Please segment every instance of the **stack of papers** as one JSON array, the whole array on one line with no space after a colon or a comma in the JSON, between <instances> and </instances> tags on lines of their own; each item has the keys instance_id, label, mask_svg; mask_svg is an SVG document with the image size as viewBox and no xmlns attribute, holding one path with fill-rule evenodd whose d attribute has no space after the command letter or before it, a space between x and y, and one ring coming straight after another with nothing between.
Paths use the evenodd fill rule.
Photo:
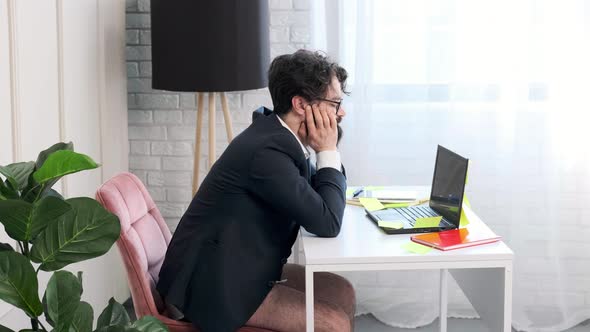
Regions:
<instances>
[{"instance_id":1,"label":"stack of papers","mask_svg":"<svg viewBox=\"0 0 590 332\"><path fill-rule=\"evenodd\" d=\"M355 205L360 205L363 200L368 201L377 201L380 203L385 204L384 208L389 207L402 207L411 205L424 203L426 200L418 201L418 194L416 191L400 190L396 190L392 187L374 186L367 186L365 187L353 187L348 189L346 195L347 203ZM397 206L386 206L395 204Z\"/></svg>"}]
</instances>

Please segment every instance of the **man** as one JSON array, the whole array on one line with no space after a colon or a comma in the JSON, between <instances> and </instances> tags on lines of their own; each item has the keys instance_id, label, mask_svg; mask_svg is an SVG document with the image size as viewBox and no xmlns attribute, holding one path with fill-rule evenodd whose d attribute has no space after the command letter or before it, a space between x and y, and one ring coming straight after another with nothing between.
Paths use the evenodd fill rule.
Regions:
<instances>
[{"instance_id":1,"label":"man","mask_svg":"<svg viewBox=\"0 0 590 332\"><path fill-rule=\"evenodd\" d=\"M336 237L340 230L345 204L346 183L337 146L339 132L338 121L346 114L340 106L347 76L345 70L318 53L301 50L293 54L278 56L269 68L269 87L275 112L260 116L243 132L235 138L213 166L177 227L163 263L157 288L167 304L174 311L180 311L186 319L205 332L214 331L233 332L243 325L259 327L282 332L301 331L305 329L304 267L286 263L300 226L321 237ZM315 307L315 324L317 331L350 331L354 312L354 291L346 280L334 274L317 273L314 281ZM317 154L317 172L309 163L307 145Z\"/></svg>"}]
</instances>

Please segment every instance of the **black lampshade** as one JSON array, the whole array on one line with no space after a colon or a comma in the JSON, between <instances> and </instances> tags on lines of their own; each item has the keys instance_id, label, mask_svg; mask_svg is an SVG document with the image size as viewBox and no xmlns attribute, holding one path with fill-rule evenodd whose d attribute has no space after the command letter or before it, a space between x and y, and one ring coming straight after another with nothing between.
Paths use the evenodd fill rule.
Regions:
<instances>
[{"instance_id":1,"label":"black lampshade","mask_svg":"<svg viewBox=\"0 0 590 332\"><path fill-rule=\"evenodd\" d=\"M206 92L214 92L256 89L266 87L268 83L267 74L270 59L269 36L269 17L268 0L151 0L152 58L152 85L154 89L177 91Z\"/></svg>"}]
</instances>

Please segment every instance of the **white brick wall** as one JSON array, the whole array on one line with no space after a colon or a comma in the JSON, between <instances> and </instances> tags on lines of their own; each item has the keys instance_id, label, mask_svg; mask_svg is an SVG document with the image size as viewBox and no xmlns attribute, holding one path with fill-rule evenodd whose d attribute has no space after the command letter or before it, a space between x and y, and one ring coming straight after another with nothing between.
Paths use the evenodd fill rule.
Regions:
<instances>
[{"instance_id":1,"label":"white brick wall","mask_svg":"<svg viewBox=\"0 0 590 332\"><path fill-rule=\"evenodd\" d=\"M191 199L191 191L196 115L195 93L173 93L151 89L151 53L150 0L126 0L126 40L128 88L128 108L130 160L130 170L144 182L171 229L174 230L179 220ZM271 57L308 47L310 42L309 17L309 0L269 0L270 11L270 29ZM267 89L226 94L236 136L250 124L252 111L262 105L271 107L272 103ZM220 100L216 97L216 147L218 155L227 147L225 128ZM201 182L206 173L208 134L208 110L204 115L205 124L202 137L200 178ZM205 99L205 109L209 103Z\"/></svg>"}]
</instances>

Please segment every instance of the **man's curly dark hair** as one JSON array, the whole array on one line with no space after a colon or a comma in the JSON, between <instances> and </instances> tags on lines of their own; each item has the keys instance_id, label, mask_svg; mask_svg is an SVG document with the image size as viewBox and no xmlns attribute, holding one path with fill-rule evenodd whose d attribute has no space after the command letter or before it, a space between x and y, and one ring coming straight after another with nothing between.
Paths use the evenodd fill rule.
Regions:
<instances>
[{"instance_id":1,"label":"man's curly dark hair","mask_svg":"<svg viewBox=\"0 0 590 332\"><path fill-rule=\"evenodd\" d=\"M282 115L288 113L291 109L291 101L294 96L300 96L311 102L319 98L325 98L328 88L331 83L332 77L336 77L340 83L342 91L346 94L346 80L348 75L345 69L341 67L336 63L331 61L327 56L319 52L314 52L306 50L299 50L294 53L277 56L272 62L268 71L269 81L269 88L276 115Z\"/></svg>"}]
</instances>

